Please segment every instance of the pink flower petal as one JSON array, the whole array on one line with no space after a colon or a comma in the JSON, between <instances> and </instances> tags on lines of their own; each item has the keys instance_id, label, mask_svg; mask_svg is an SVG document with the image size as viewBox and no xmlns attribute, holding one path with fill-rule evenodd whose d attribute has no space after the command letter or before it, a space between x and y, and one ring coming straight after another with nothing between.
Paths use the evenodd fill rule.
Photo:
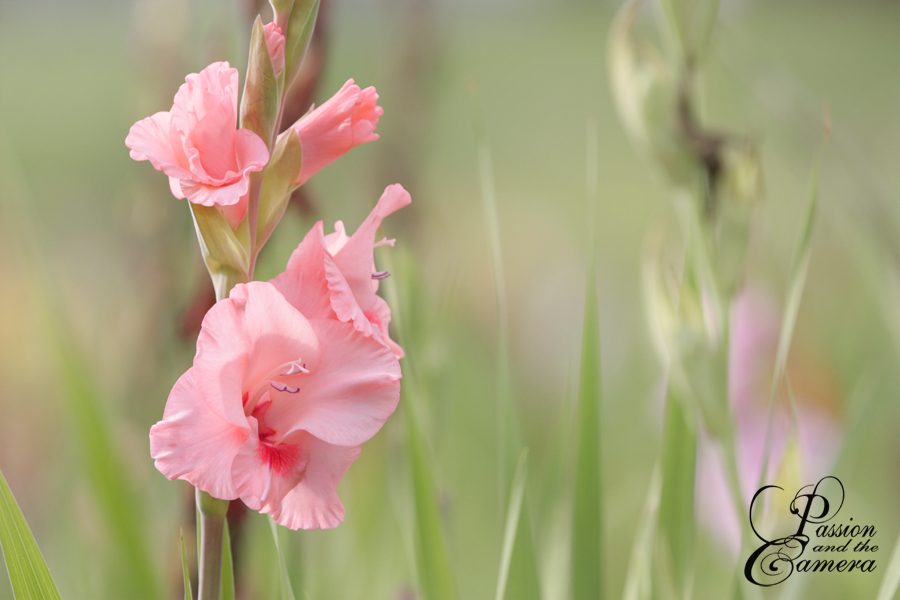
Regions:
<instances>
[{"instance_id":1,"label":"pink flower petal","mask_svg":"<svg viewBox=\"0 0 900 600\"><path fill-rule=\"evenodd\" d=\"M170 190L174 196L178 199L185 199L186 197L184 193L181 188L181 181L174 177L169 177Z\"/></svg>"},{"instance_id":2,"label":"pink flower petal","mask_svg":"<svg viewBox=\"0 0 900 600\"><path fill-rule=\"evenodd\" d=\"M389 337L389 326L391 319L391 312L389 307L385 301L380 297L376 295L376 301L372 309L364 314L366 318L377 330L381 339L398 359L404 358L405 354L402 348Z\"/></svg>"},{"instance_id":3,"label":"pink flower petal","mask_svg":"<svg viewBox=\"0 0 900 600\"><path fill-rule=\"evenodd\" d=\"M387 187L373 210L363 223L334 257L336 263L351 289L361 310L365 312L373 308L376 296L372 284L372 274L374 270L373 253L376 232L384 218L403 207L409 205L411 201L409 193L398 183ZM346 306L336 306L335 310L339 317L348 310Z\"/></svg>"},{"instance_id":4,"label":"pink flower petal","mask_svg":"<svg viewBox=\"0 0 900 600\"><path fill-rule=\"evenodd\" d=\"M191 178L183 152L178 145L173 145L171 116L170 112L159 112L136 123L131 127L124 143L131 149L130 156L134 161L149 160L155 169L162 171L171 177L182 178Z\"/></svg>"},{"instance_id":5,"label":"pink flower petal","mask_svg":"<svg viewBox=\"0 0 900 600\"><path fill-rule=\"evenodd\" d=\"M383 109L377 106L378 95L373 86L362 91L350 78L335 95L320 106L300 119L292 126L297 132L301 141L302 159L301 172L295 184L302 185L313 175L357 145L378 139L378 135L373 133Z\"/></svg>"},{"instance_id":6,"label":"pink flower petal","mask_svg":"<svg viewBox=\"0 0 900 600\"><path fill-rule=\"evenodd\" d=\"M220 186L204 184L195 181L181 180L180 187L184 195L193 203L208 206L226 206L238 204L242 198L249 193L249 178L241 178L228 185Z\"/></svg>"},{"instance_id":7,"label":"pink flower petal","mask_svg":"<svg viewBox=\"0 0 900 600\"><path fill-rule=\"evenodd\" d=\"M270 281L289 303L310 319L323 319L336 318L331 307L331 295L325 275L325 263L333 264L333 260L324 249L322 221L316 223L290 257L286 270Z\"/></svg>"},{"instance_id":8,"label":"pink flower petal","mask_svg":"<svg viewBox=\"0 0 900 600\"><path fill-rule=\"evenodd\" d=\"M225 218L232 230L236 230L246 214L247 209L249 202L249 195L246 194L241 197L237 203L229 205L223 205L219 204L218 208Z\"/></svg>"},{"instance_id":9,"label":"pink flower petal","mask_svg":"<svg viewBox=\"0 0 900 600\"><path fill-rule=\"evenodd\" d=\"M313 366L319 362L319 343L311 326L304 316L288 304L282 295L270 284L261 281L235 285L228 299L216 303L204 318L194 361L199 391L207 398L221 405L228 415L239 422L245 419L242 398L255 386L267 384L267 375L279 365L300 359Z\"/></svg>"},{"instance_id":10,"label":"pink flower petal","mask_svg":"<svg viewBox=\"0 0 900 600\"><path fill-rule=\"evenodd\" d=\"M172 111L175 127L186 137L206 115L218 105L219 99L224 97L230 102L232 118L230 127L235 128L236 124L239 75L237 69L231 68L227 62L216 62L208 66L199 73L188 75L176 94Z\"/></svg>"},{"instance_id":11,"label":"pink flower petal","mask_svg":"<svg viewBox=\"0 0 900 600\"><path fill-rule=\"evenodd\" d=\"M231 476L232 463L251 434L245 418L243 427L228 419L219 405L206 402L197 385L194 369L189 369L176 383L168 399L163 419L150 429L151 454L159 471L169 479L183 479L218 498L233 499L237 497Z\"/></svg>"},{"instance_id":12,"label":"pink flower petal","mask_svg":"<svg viewBox=\"0 0 900 600\"><path fill-rule=\"evenodd\" d=\"M231 109L230 99L222 96L196 124L187 137L195 148L200 149L191 162L192 171L196 176L204 172L208 179L204 183L220 184L233 181L239 170L235 158L235 135L234 114Z\"/></svg>"},{"instance_id":13,"label":"pink flower petal","mask_svg":"<svg viewBox=\"0 0 900 600\"><path fill-rule=\"evenodd\" d=\"M300 430L306 431L326 442L345 446L361 444L375 434L396 408L399 398L401 372L397 358L377 339L361 335L352 325L332 320L310 320L320 344L317 365L308 364L310 375L291 384L299 390L295 395L300 401L273 401L264 418L275 430L274 439L283 439Z\"/></svg>"},{"instance_id":14,"label":"pink flower petal","mask_svg":"<svg viewBox=\"0 0 900 600\"><path fill-rule=\"evenodd\" d=\"M351 464L359 457L361 450L360 446L347 447L328 444L309 434L301 445L308 454L309 458L304 477L282 500L278 509L272 512L273 519L278 523L291 529L328 529L336 527L343 522L345 510L336 492L337 485Z\"/></svg>"},{"instance_id":15,"label":"pink flower petal","mask_svg":"<svg viewBox=\"0 0 900 600\"><path fill-rule=\"evenodd\" d=\"M258 431L258 421L252 416L248 418L252 427L251 439L234 461L232 467L232 473L237 493L249 508L266 513L276 510L284 497L301 479L309 461L308 454L299 442L300 435L285 443L269 444L260 441Z\"/></svg>"}]
</instances>

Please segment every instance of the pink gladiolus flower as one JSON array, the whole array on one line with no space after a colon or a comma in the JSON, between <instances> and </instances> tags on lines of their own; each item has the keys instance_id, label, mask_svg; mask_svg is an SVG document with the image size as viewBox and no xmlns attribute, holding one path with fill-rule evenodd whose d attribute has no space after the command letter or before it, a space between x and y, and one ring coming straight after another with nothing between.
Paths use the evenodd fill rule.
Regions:
<instances>
[{"instance_id":1,"label":"pink gladiolus flower","mask_svg":"<svg viewBox=\"0 0 900 600\"><path fill-rule=\"evenodd\" d=\"M378 139L379 135L374 133L379 118L383 113L383 109L377 105L378 95L373 86L362 90L350 78L333 97L298 120L292 127L298 133L302 150L302 161L301 172L295 184L301 185L317 172L343 155L355 146Z\"/></svg>"},{"instance_id":2,"label":"pink gladiolus flower","mask_svg":"<svg viewBox=\"0 0 900 600\"><path fill-rule=\"evenodd\" d=\"M271 514L275 521L292 529L333 528L343 522L344 510L335 486L360 452L360 444L374 435L398 405L401 373L398 358L403 351L386 336L391 311L374 290L380 273L373 272L374 235L383 218L411 202L408 193L399 185L389 186L370 215L351 238L341 230L325 238L321 221L316 224L292 255L286 271L271 281L236 285L229 298L215 304L204 318L193 366L177 381L167 401L164 418L150 430L151 453L159 470L170 479L185 479L218 499L240 499L252 509Z\"/></svg>"},{"instance_id":3,"label":"pink gladiolus flower","mask_svg":"<svg viewBox=\"0 0 900 600\"><path fill-rule=\"evenodd\" d=\"M276 23L270 22L264 28L265 36L268 49L273 65L276 76L282 71L285 61L285 41L283 33Z\"/></svg>"},{"instance_id":4,"label":"pink gladiolus flower","mask_svg":"<svg viewBox=\"0 0 900 600\"><path fill-rule=\"evenodd\" d=\"M134 124L125 140L133 160L150 160L154 168L169 176L171 190L176 198L185 198L194 203L208 206L235 207L224 211L230 222L243 218L249 186L249 173L263 169L269 160L269 153L265 142L248 129L237 129L238 72L225 62L217 62L210 65L198 74L189 74L175 96L172 110L159 112Z\"/></svg>"},{"instance_id":5,"label":"pink gladiolus flower","mask_svg":"<svg viewBox=\"0 0 900 600\"><path fill-rule=\"evenodd\" d=\"M399 399L400 366L396 357L380 342L333 318L310 318L297 309L269 282L254 282L235 286L229 298L215 304L203 321L193 365L177 382L170 394L162 421L150 428L151 453L159 470L169 479L184 479L217 498L242 500L249 508L271 514L276 522L292 529L334 528L343 521L344 508L336 492L336 485L360 452L360 444L373 436L395 409ZM307 290L307 296L315 296L319 290ZM327 299L308 298L313 304Z\"/></svg>"},{"instance_id":6,"label":"pink gladiolus flower","mask_svg":"<svg viewBox=\"0 0 900 600\"><path fill-rule=\"evenodd\" d=\"M376 245L393 244L393 240L375 241L376 232L384 218L410 203L410 195L401 185L395 184L387 187L372 212L352 236L347 236L342 222L338 221L335 226L336 231L325 236L322 221L317 223L293 253L284 272L271 281L274 285L305 314L332 314L342 322L351 322L357 330L368 336L373 335L387 346L399 359L404 356L402 348L390 339L388 331L391 315L390 309L385 301L376 294L379 279L387 276L387 272L377 272L374 266L373 251ZM310 295L304 291L313 285L327 286L329 301L327 306L319 304L326 294Z\"/></svg>"}]
</instances>

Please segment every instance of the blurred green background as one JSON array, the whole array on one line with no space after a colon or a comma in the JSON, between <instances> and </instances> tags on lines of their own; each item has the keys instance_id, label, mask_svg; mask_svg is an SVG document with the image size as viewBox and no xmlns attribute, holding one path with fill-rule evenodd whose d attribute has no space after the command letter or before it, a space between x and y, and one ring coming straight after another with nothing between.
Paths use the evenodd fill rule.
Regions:
<instances>
[{"instance_id":1,"label":"blurred green background","mask_svg":"<svg viewBox=\"0 0 900 600\"><path fill-rule=\"evenodd\" d=\"M545 1L332 0L328 5L323 71L316 98L321 103L348 78L377 87L385 113L377 127L382 139L354 150L310 181L311 213L290 210L262 256L256 278L274 277L315 219L357 227L387 184L400 182L412 193L413 205L387 221L384 232L398 241L392 254L409 359L415 372L450 558L461 599L491 598L496 581L507 497L498 484L496 384L496 312L467 84L476 79L493 161L510 317L513 398L530 459L527 493L545 599L566 598L572 420L589 249L586 180L588 121L595 120L598 133L597 266L603 370L602 441L607 596L620 598L635 530L659 447L663 375L646 326L640 271L649 230L676 229L665 181L629 144L613 106L606 68L606 39L616 2ZM229 60L243 72L249 24L244 4L225 0L50 1L2 0L0 14L0 463L65 599L130 598L145 576L158 581L161 597L180 597L178 529L192 520L189 484L164 480L149 459L148 428L160 419L169 389L191 362L195 338L179 334L182 314L208 282L185 204L172 198L162 175L129 159L123 138L134 121L168 107L183 77L215 60ZM810 270L792 350L795 385L829 409L844 431L839 470L856 522L875 524L883 566L900 530L900 39L900 2L723 1L705 78L704 120L712 126L753 135L760 141L767 199L754 218L745 283L781 303L826 104L831 115L832 139L824 159ZM339 488L348 516L336 531L281 532L298 598L407 600L417 597L404 422L398 414L369 442ZM278 581L275 553L264 517L249 514L235 555L243 598L273 598ZM809 575L805 599L873 598L883 572ZM696 580L697 598L716 598L731 575L731 562L701 529L697 559L710 566ZM137 511L141 518L109 527L108 510ZM126 476L120 490L103 486L116 464ZM111 454L95 441L108 433ZM0 599L13 598L4 576Z\"/></svg>"}]
</instances>

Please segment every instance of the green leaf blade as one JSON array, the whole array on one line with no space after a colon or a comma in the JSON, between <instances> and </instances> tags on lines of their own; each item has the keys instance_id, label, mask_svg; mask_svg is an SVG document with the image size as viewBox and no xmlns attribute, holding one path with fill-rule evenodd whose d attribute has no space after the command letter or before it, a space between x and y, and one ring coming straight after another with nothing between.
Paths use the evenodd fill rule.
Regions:
<instances>
[{"instance_id":1,"label":"green leaf blade","mask_svg":"<svg viewBox=\"0 0 900 600\"><path fill-rule=\"evenodd\" d=\"M295 600L294 594L282 548L277 524L270 518L268 518L269 525L272 533L279 560L280 586L281 591L280 600Z\"/></svg>"},{"instance_id":2,"label":"green leaf blade","mask_svg":"<svg viewBox=\"0 0 900 600\"><path fill-rule=\"evenodd\" d=\"M661 494L659 504L659 534L662 538L664 556L666 561L663 572L671 574L667 581L660 581L661 585L669 584L674 587L675 597L682 597L692 578L694 551L694 495L697 443L697 429L688 420L688 414L670 388L664 420Z\"/></svg>"},{"instance_id":3,"label":"green leaf blade","mask_svg":"<svg viewBox=\"0 0 900 600\"><path fill-rule=\"evenodd\" d=\"M523 449L520 455L518 463L512 482L512 486L507 513L503 544L501 552L501 561L496 591L495 600L501 600L505 599L510 567L517 537L517 533L520 526L521 514L527 470L527 449Z\"/></svg>"},{"instance_id":4,"label":"green leaf blade","mask_svg":"<svg viewBox=\"0 0 900 600\"><path fill-rule=\"evenodd\" d=\"M190 572L187 555L183 532L183 529L180 533L182 566L183 570L184 596L185 600L193 600L190 578Z\"/></svg>"},{"instance_id":5,"label":"green leaf blade","mask_svg":"<svg viewBox=\"0 0 900 600\"><path fill-rule=\"evenodd\" d=\"M21 511L4 477L0 471L0 543L14 595L17 600L62 600L47 566Z\"/></svg>"},{"instance_id":6,"label":"green leaf blade","mask_svg":"<svg viewBox=\"0 0 900 600\"><path fill-rule=\"evenodd\" d=\"M891 600L895 598L900 587L900 534L895 545L877 596L877 600Z\"/></svg>"},{"instance_id":7,"label":"green leaf blade","mask_svg":"<svg viewBox=\"0 0 900 600\"><path fill-rule=\"evenodd\" d=\"M603 598L602 551L602 522L600 460L600 417L599 410L602 393L599 324L594 267L593 260L588 271L581 355L581 369L578 395L574 493L572 519L571 592L573 598Z\"/></svg>"},{"instance_id":8,"label":"green leaf blade","mask_svg":"<svg viewBox=\"0 0 900 600\"><path fill-rule=\"evenodd\" d=\"M415 509L416 527L415 532L421 585L424 597L428 600L454 600L457 596L453 577L446 551L433 473L423 437L409 402L405 402L408 434L408 449L410 458ZM403 390L409 390L410 384L408 375Z\"/></svg>"},{"instance_id":9,"label":"green leaf blade","mask_svg":"<svg viewBox=\"0 0 900 600\"><path fill-rule=\"evenodd\" d=\"M233 558L230 532L227 519L224 524L223 557L222 572L221 595L221 600L235 600L235 587Z\"/></svg>"}]
</instances>

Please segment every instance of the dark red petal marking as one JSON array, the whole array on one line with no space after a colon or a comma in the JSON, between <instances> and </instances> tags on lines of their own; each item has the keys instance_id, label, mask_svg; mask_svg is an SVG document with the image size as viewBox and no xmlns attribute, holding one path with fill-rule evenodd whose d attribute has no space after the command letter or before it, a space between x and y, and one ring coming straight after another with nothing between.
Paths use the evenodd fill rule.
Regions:
<instances>
[{"instance_id":1,"label":"dark red petal marking","mask_svg":"<svg viewBox=\"0 0 900 600\"><path fill-rule=\"evenodd\" d=\"M289 477L297 474L300 455L300 447L297 445L280 444L272 445L260 442L258 446L258 454L260 461L264 464L268 465L269 469L281 477Z\"/></svg>"}]
</instances>

